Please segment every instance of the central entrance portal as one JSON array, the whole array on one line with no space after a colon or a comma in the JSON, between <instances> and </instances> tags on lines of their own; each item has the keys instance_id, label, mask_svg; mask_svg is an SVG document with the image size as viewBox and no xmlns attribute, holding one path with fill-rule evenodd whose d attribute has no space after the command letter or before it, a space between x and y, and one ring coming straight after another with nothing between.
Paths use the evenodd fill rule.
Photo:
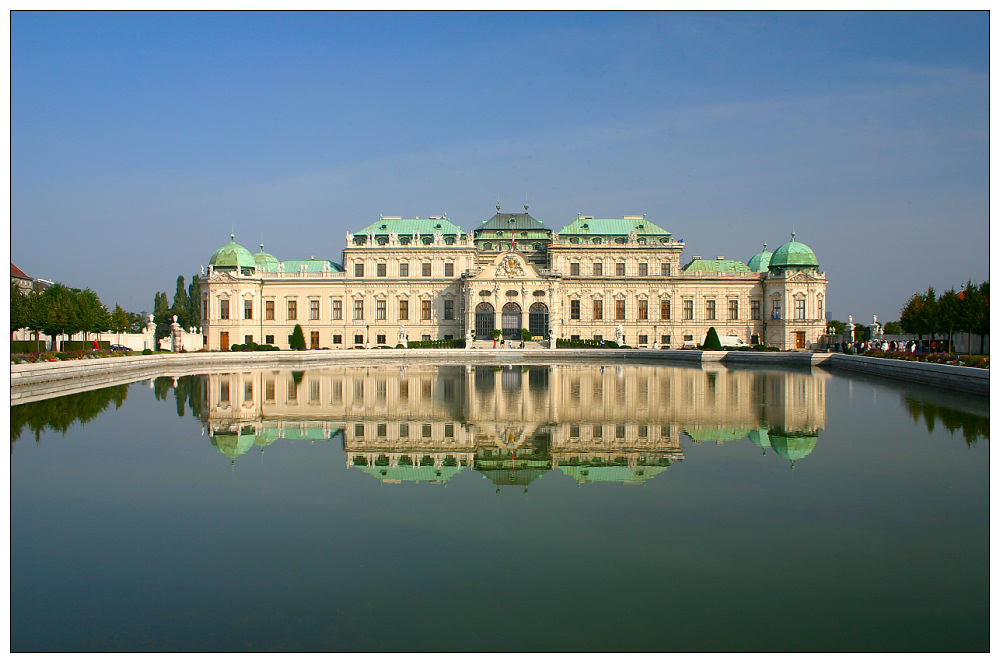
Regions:
<instances>
[{"instance_id":1,"label":"central entrance portal","mask_svg":"<svg viewBox=\"0 0 1000 663\"><path fill-rule=\"evenodd\" d=\"M503 306L501 317L501 328L504 339L511 340L520 340L521 336L520 332L522 327L521 321L522 315L520 306L514 302L509 302Z\"/></svg>"},{"instance_id":2,"label":"central entrance portal","mask_svg":"<svg viewBox=\"0 0 1000 663\"><path fill-rule=\"evenodd\" d=\"M492 305L486 302L482 302L476 307L475 314L475 338L482 340L492 340L493 336L493 331L496 327L496 317L494 309Z\"/></svg>"}]
</instances>

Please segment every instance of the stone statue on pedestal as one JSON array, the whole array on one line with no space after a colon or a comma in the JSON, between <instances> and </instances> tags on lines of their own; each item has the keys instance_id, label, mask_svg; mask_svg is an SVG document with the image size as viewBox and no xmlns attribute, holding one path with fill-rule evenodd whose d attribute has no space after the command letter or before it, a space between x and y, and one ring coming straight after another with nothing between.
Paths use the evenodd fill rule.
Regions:
<instances>
[{"instance_id":1,"label":"stone statue on pedestal","mask_svg":"<svg viewBox=\"0 0 1000 663\"><path fill-rule=\"evenodd\" d=\"M619 346L624 344L624 333L623 328L620 323L616 328L615 333L615 338L616 342Z\"/></svg>"},{"instance_id":2,"label":"stone statue on pedestal","mask_svg":"<svg viewBox=\"0 0 1000 663\"><path fill-rule=\"evenodd\" d=\"M401 324L398 329L398 344L401 344L404 348L408 348L408 338L407 333L404 327Z\"/></svg>"}]
</instances>

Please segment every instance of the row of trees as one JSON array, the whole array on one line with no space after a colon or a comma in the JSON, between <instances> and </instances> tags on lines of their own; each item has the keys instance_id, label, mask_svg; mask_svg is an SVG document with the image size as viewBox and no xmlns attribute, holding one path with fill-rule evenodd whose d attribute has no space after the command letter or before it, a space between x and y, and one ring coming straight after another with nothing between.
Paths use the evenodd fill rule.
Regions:
<instances>
[{"instance_id":1,"label":"row of trees","mask_svg":"<svg viewBox=\"0 0 1000 663\"><path fill-rule=\"evenodd\" d=\"M967 333L980 335L980 354L984 354L985 336L989 334L989 282L985 281L978 285L970 281L959 290L950 289L938 298L932 286L928 288L927 292L914 294L908 301L900 313L899 325L904 332L917 335L920 339L926 334L932 338L936 336L947 336L950 345L955 333Z\"/></svg>"},{"instance_id":2,"label":"row of trees","mask_svg":"<svg viewBox=\"0 0 1000 663\"><path fill-rule=\"evenodd\" d=\"M144 323L144 315L127 312L117 303L113 311L109 311L94 291L88 288L83 290L69 288L58 283L44 290L25 293L16 285L11 283L10 319L11 333L19 329L27 329L34 332L36 341L41 333L53 337L60 335L83 333L86 341L88 334L110 331L121 333L140 330Z\"/></svg>"}]
</instances>

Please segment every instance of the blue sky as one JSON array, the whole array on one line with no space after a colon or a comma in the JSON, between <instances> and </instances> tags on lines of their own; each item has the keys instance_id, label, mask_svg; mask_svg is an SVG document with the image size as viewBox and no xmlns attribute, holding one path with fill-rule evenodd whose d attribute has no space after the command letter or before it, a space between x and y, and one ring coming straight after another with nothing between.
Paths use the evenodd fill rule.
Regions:
<instances>
[{"instance_id":1,"label":"blue sky","mask_svg":"<svg viewBox=\"0 0 1000 663\"><path fill-rule=\"evenodd\" d=\"M190 279L235 229L237 241L255 252L259 243L280 259L327 258L340 262L345 232L361 228L381 215L424 216L444 214L468 231L493 214L498 194L505 210L520 210L527 196L532 214L557 230L580 214L611 217L644 213L687 243L685 254L749 260L765 240L772 251L792 233L815 251L829 279L828 308L837 318L894 320L909 295L933 285L938 290L989 278L989 22L987 13L484 13L13 13L11 17L11 260L30 275L94 289L107 305L150 311L155 291L173 292L178 273Z\"/></svg>"}]
</instances>

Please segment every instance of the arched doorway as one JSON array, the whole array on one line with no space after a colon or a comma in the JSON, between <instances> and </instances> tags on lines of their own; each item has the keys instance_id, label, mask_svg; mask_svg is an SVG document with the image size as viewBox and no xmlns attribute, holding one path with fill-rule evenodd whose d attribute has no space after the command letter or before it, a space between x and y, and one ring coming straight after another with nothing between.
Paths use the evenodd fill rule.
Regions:
<instances>
[{"instance_id":1,"label":"arched doorway","mask_svg":"<svg viewBox=\"0 0 1000 663\"><path fill-rule=\"evenodd\" d=\"M503 338L510 340L520 340L520 336L522 313L520 306L514 302L509 302L503 306L501 317L501 329L503 334Z\"/></svg>"},{"instance_id":2,"label":"arched doorway","mask_svg":"<svg viewBox=\"0 0 1000 663\"><path fill-rule=\"evenodd\" d=\"M492 305L486 302L482 302L476 307L475 314L475 335L477 339L481 339L492 340L493 331L496 327L496 318L494 309Z\"/></svg>"},{"instance_id":3,"label":"arched doorway","mask_svg":"<svg viewBox=\"0 0 1000 663\"><path fill-rule=\"evenodd\" d=\"M544 337L548 335L548 325L549 313L546 304L540 302L536 302L529 307L529 331L533 337Z\"/></svg>"}]
</instances>

